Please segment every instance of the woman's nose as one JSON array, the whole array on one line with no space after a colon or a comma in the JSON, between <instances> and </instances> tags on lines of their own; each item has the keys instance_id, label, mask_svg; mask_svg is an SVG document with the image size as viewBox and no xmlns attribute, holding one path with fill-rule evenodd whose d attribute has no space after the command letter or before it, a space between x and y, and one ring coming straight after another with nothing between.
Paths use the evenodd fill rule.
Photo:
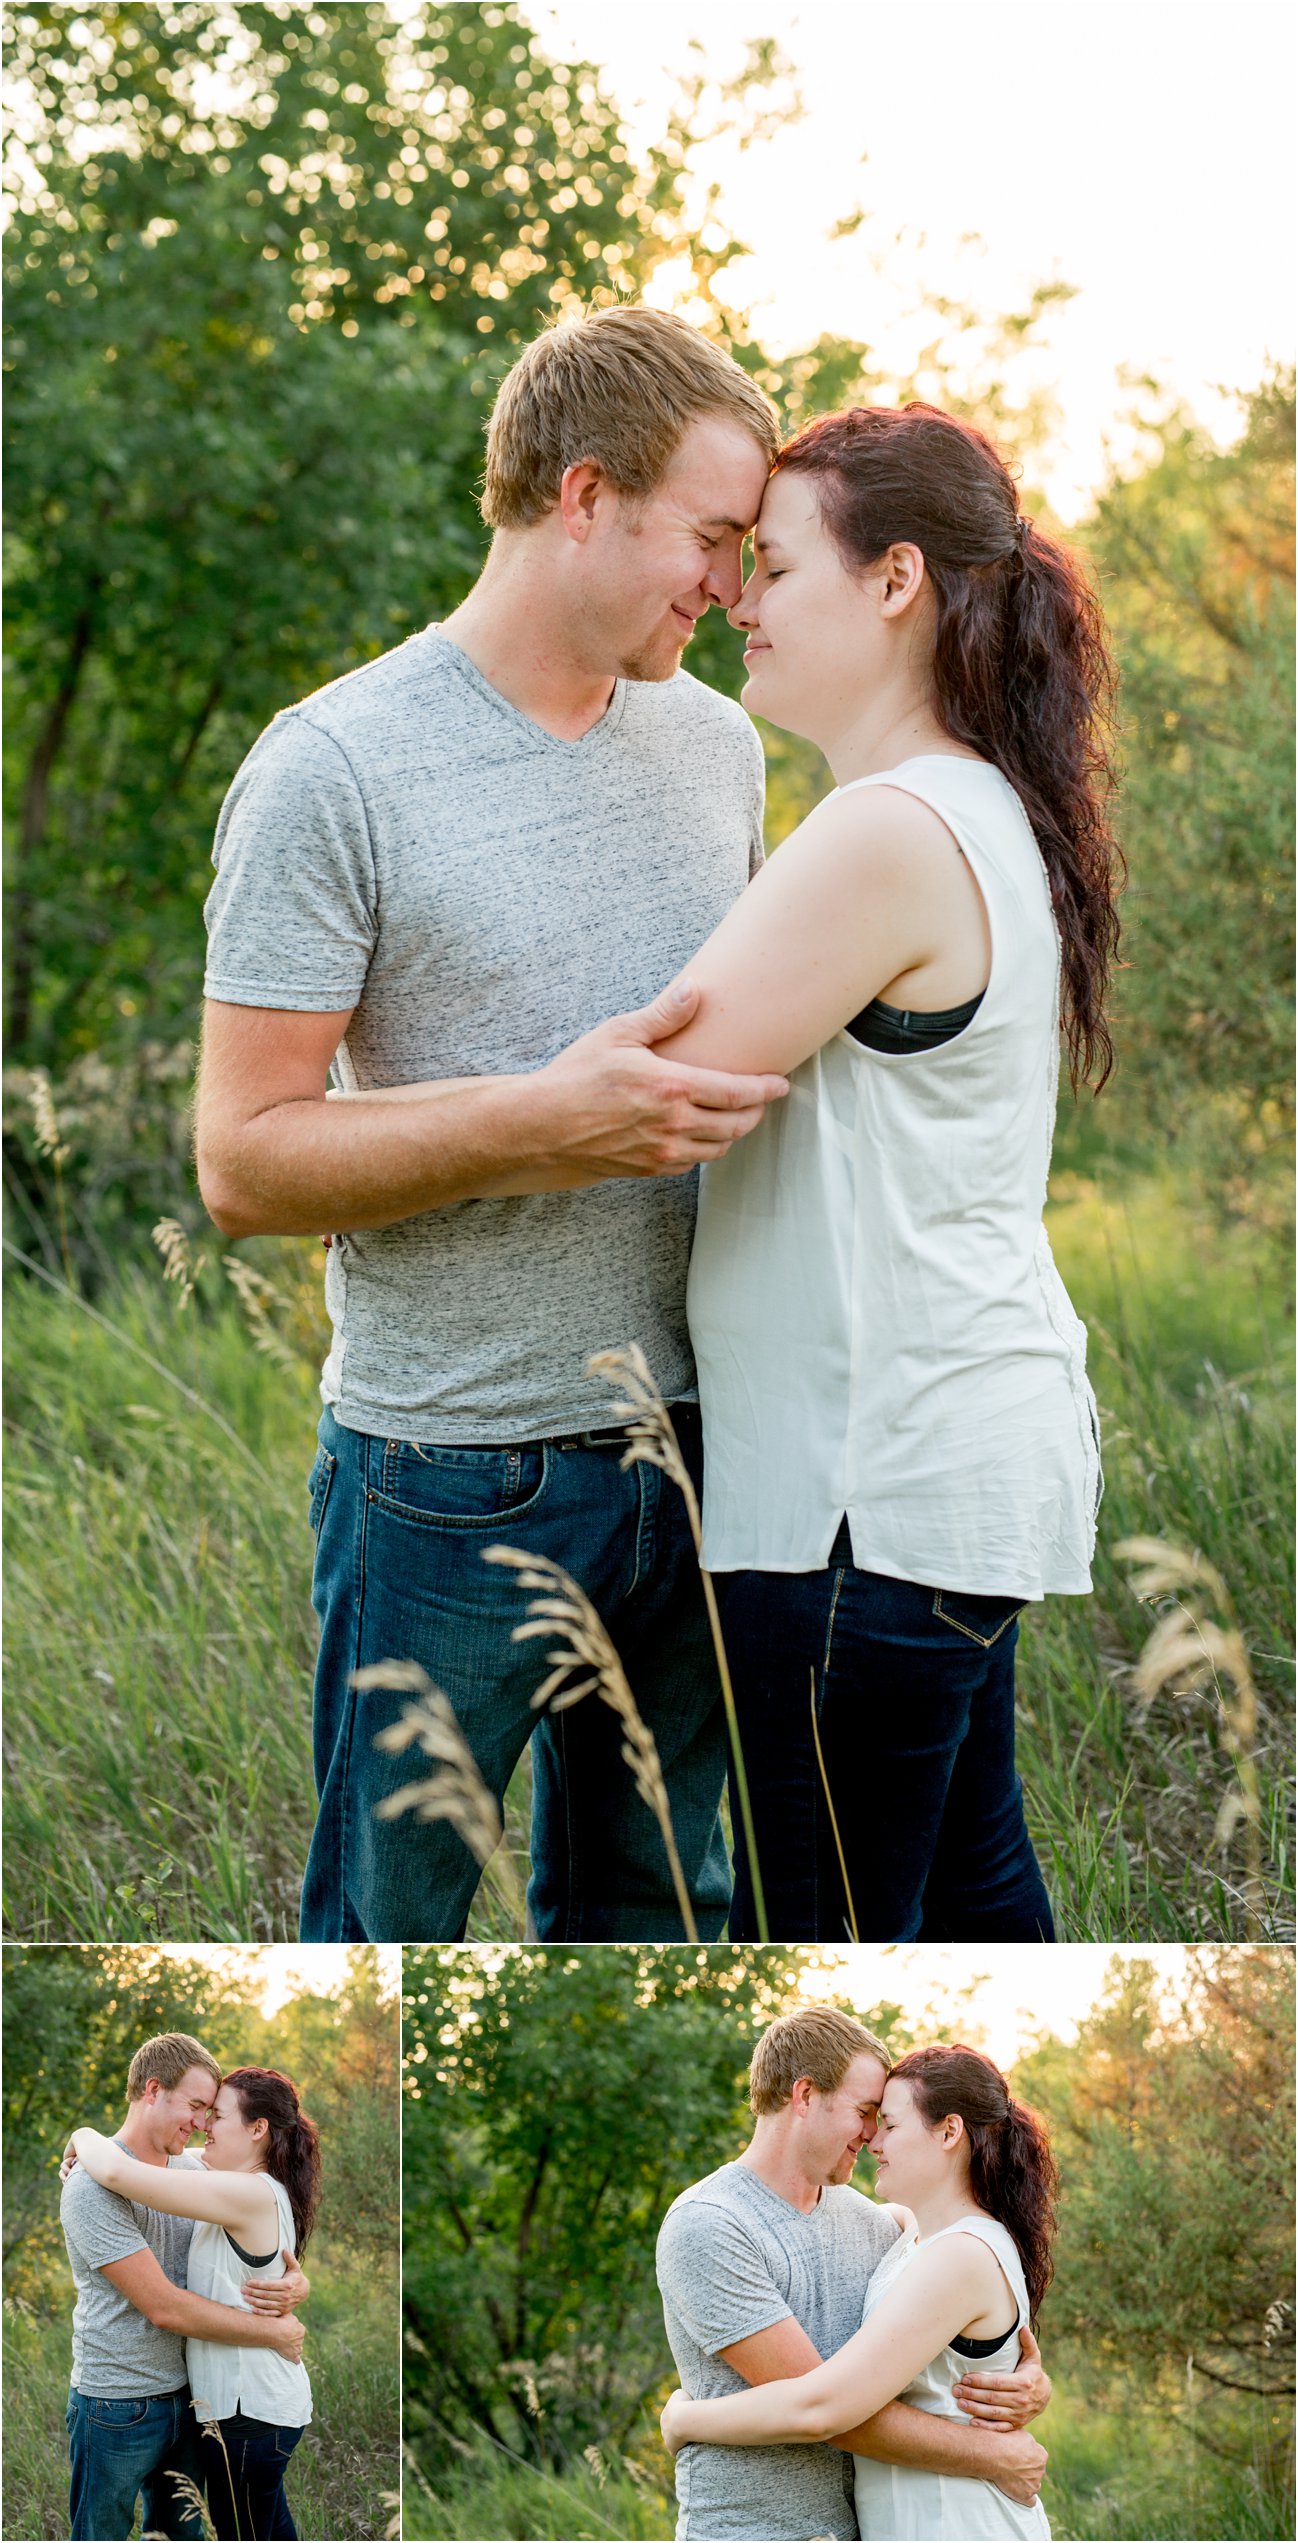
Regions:
<instances>
[{"instance_id":1,"label":"woman's nose","mask_svg":"<svg viewBox=\"0 0 1298 2543\"><path fill-rule=\"evenodd\" d=\"M728 611L728 623L737 628L747 628L756 624L756 605L753 595L753 588L756 577L754 573L745 582L737 599Z\"/></svg>"}]
</instances>

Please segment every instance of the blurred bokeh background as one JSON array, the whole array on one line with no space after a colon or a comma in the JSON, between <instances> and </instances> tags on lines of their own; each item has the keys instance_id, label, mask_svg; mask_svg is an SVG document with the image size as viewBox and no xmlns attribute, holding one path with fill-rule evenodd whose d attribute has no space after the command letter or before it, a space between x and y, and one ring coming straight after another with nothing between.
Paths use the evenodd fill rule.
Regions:
<instances>
[{"instance_id":1,"label":"blurred bokeh background","mask_svg":"<svg viewBox=\"0 0 1298 2543\"><path fill-rule=\"evenodd\" d=\"M187 1151L212 827L237 763L274 712L455 605L485 550L475 499L485 412L516 347L568 307L641 293L713 330L771 391L789 425L854 399L933 398L986 424L1018 455L1026 504L1076 539L1101 582L1122 667L1123 836L1130 868L1112 1086L1062 1108L1050 1220L1057 1256L1090 1328L1109 1467L1097 1596L1035 1614L1024 1630L1022 1752L1033 1826L1066 1936L1283 1937L1293 1930L1286 1770L1292 1698L1290 1284L1293 399L1285 196L1270 136L1293 47L1284 11L1063 6L747 9L222 4L11 11L8 296L8 1039L10 1687L8 1932L28 1939L289 1935L312 1810L307 1733L312 1642L303 1493L323 1336L318 1250L303 1242L222 1243L204 1219ZM1242 1628L1246 1679L1202 1657L1159 1685L1138 1666L1151 1621L1109 1548L1131 1534L1170 1540L1214 1567L1193 1591L1202 1624ZM829 782L813 750L766 730L773 848ZM690 647L693 671L733 692L740 648L714 612ZM512 1930L489 1875L472 1931ZM510 1845L525 1849L526 1768L510 1801Z\"/></svg>"}]
</instances>

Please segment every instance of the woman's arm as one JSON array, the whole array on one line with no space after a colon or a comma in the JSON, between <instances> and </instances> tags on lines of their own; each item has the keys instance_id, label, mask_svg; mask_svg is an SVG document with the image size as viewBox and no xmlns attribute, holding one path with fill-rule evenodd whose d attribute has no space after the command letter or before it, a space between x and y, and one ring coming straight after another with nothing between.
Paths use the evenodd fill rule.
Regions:
<instances>
[{"instance_id":1,"label":"woman's arm","mask_svg":"<svg viewBox=\"0 0 1298 2543\"><path fill-rule=\"evenodd\" d=\"M758 2386L744 2393L704 2401L674 2393L663 2415L663 2435L673 2454L686 2444L756 2445L834 2439L870 2419L986 2309L991 2290L986 2263L996 2266L986 2246L969 2237L947 2238L943 2249L918 2253L895 2288L842 2350L807 2374Z\"/></svg>"},{"instance_id":2,"label":"woman's arm","mask_svg":"<svg viewBox=\"0 0 1298 2543\"><path fill-rule=\"evenodd\" d=\"M879 788L831 798L820 804L755 878L680 976L701 994L685 1027L653 1044L655 1055L700 1067L786 1073L818 1049L889 985L917 973L919 1004L933 1008L953 1005L985 988L990 964L990 940L981 894L951 832L930 806L894 788ZM419 1083L368 1091L364 1100L410 1100L435 1093L433 1084ZM543 1188L531 1177L498 1183L495 1191ZM331 1092L331 1102L358 1100Z\"/></svg>"},{"instance_id":3,"label":"woman's arm","mask_svg":"<svg viewBox=\"0 0 1298 2543\"><path fill-rule=\"evenodd\" d=\"M279 2250L280 2236L278 2211L272 2187L264 2175L211 2172L199 2167L146 2164L129 2155L115 2141L90 2127L76 2129L70 2142L83 2168L102 2186L155 2211L218 2223L254 2251Z\"/></svg>"},{"instance_id":4,"label":"woman's arm","mask_svg":"<svg viewBox=\"0 0 1298 2543\"><path fill-rule=\"evenodd\" d=\"M777 1068L787 1075L893 984L906 984L905 1002L936 1009L954 1005L985 988L990 968L990 938L980 892L950 830L929 806L897 789L879 787L830 798L820 804L757 876L687 967L688 979L701 991L697 1011L680 1032L654 1045L659 1055L705 1066Z\"/></svg>"}]
</instances>

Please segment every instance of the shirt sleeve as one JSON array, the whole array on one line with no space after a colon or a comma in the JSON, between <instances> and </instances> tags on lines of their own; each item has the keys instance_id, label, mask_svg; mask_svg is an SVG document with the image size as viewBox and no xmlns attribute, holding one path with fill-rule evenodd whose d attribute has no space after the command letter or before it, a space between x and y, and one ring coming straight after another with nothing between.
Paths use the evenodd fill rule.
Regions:
<instances>
[{"instance_id":1,"label":"shirt sleeve","mask_svg":"<svg viewBox=\"0 0 1298 2543\"><path fill-rule=\"evenodd\" d=\"M695 2344L709 2356L790 2316L791 2309L772 2278L760 2250L739 2220L722 2207L702 2201L687 2201L668 2213L660 2233L657 2256L659 2285L665 2301Z\"/></svg>"},{"instance_id":2,"label":"shirt sleeve","mask_svg":"<svg viewBox=\"0 0 1298 2543\"><path fill-rule=\"evenodd\" d=\"M88 2174L78 2168L64 2185L61 2200L61 2221L83 2260L89 2267L102 2268L147 2247L146 2238L140 2230L129 2201L92 2180Z\"/></svg>"},{"instance_id":3,"label":"shirt sleeve","mask_svg":"<svg viewBox=\"0 0 1298 2543\"><path fill-rule=\"evenodd\" d=\"M311 1012L351 1009L360 998L377 935L377 889L371 833L364 797L345 749L299 710L283 715L261 736L233 781L220 815L212 858L218 873L204 909L209 944L204 994L219 1002Z\"/></svg>"}]
</instances>

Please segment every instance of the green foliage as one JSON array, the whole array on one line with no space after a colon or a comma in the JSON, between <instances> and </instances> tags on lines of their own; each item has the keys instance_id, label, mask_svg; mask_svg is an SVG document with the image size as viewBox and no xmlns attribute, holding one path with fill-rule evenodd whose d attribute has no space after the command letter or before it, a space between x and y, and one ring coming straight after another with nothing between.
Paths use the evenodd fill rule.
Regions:
<instances>
[{"instance_id":1,"label":"green foliage","mask_svg":"<svg viewBox=\"0 0 1298 2543\"><path fill-rule=\"evenodd\" d=\"M1268 2311L1289 2298L1293 2275L1293 1962L1288 1951L1217 1949L1189 1952L1171 2006L1151 1965L1114 1963L1103 2000L1082 2027L1074 2052L1028 2061L1015 2080L1049 2115L1065 2185L1057 2283L1049 2299L1048 2330L1087 2358L1087 2371L1113 2391L1126 2378L1135 2391L1161 2366L1193 2359L1200 2405L1240 2390L1278 2399L1293 2390L1291 2342L1267 2332Z\"/></svg>"},{"instance_id":2,"label":"green foliage","mask_svg":"<svg viewBox=\"0 0 1298 2543\"><path fill-rule=\"evenodd\" d=\"M1288 1219L1286 1166L1292 1128L1294 479L1293 374L1272 377L1247 402L1243 437L1222 453L1182 414L1158 422L1151 462L1111 488L1087 529L1119 658L1125 767L1118 822L1130 866L1122 961L1113 1004L1119 1067L1106 1131L1097 1119L1088 1136L1174 1146L1182 1170L1198 1171L1234 1210Z\"/></svg>"},{"instance_id":3,"label":"green foliage","mask_svg":"<svg viewBox=\"0 0 1298 2543\"><path fill-rule=\"evenodd\" d=\"M381 5L229 8L201 5L22 9L11 28L10 85L34 148L17 156L18 206L7 245L14 799L20 803L10 893L11 1056L48 1058L116 1039L147 993L154 1026L193 1012L211 822L233 767L275 709L389 645L463 594L484 548L474 497L484 410L513 349L567 300L636 285L657 252L654 217L674 213L677 177L661 158L636 172L590 70L548 63L515 7L423 7L399 23Z\"/></svg>"}]
</instances>

